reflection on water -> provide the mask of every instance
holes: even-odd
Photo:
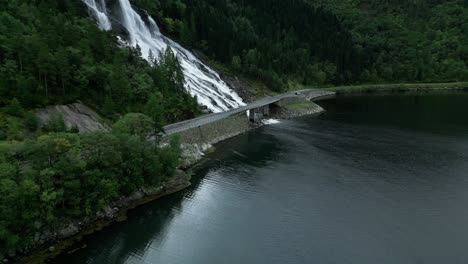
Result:
[[[61,256],[55,263],[468,263],[468,146],[468,94],[443,94],[342,97],[320,102],[329,112],[319,117],[309,117],[277,123],[227,141],[219,145],[217,151],[209,155],[207,162],[197,170],[192,187],[186,190],[130,211],[128,221],[116,224],[82,242],[87,247],[72,254]]]

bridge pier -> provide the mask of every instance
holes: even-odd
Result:
[[[261,106],[261,107],[249,110],[249,120],[252,122],[260,122],[265,116],[269,116],[270,114],[270,106],[268,103],[267,105]]]

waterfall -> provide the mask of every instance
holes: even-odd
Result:
[[[156,56],[169,47],[172,49],[179,60],[183,69],[185,78],[185,88],[192,96],[196,96],[199,103],[214,112],[222,112],[245,105],[240,97],[220,78],[219,74],[203,63],[190,52],[175,42],[161,34],[160,30],[153,18],[147,16],[148,25],[143,19],[140,14],[135,11],[128,0],[118,0],[120,13],[118,19],[122,26],[127,30],[129,35],[126,44],[135,47],[138,45],[141,49],[142,57],[148,60],[151,54]],[[103,30],[107,30],[111,29],[110,21],[105,3],[105,0],[101,0],[98,6],[94,0],[83,0],[86,4],[90,12]]]
[[[97,20],[98,24],[102,30],[110,30],[112,26],[110,20],[106,14],[106,6],[104,0],[100,0],[100,6],[98,6],[95,0],[84,0],[82,1],[86,4],[91,15]]]

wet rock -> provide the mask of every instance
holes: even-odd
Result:
[[[71,224],[66,227],[60,230],[59,230],[58,234],[59,238],[65,238],[73,235],[78,233],[79,232],[79,228],[75,224]]]
[[[190,167],[193,164],[200,160],[204,157],[205,153],[213,147],[211,144],[202,143],[200,144],[181,144],[182,153],[181,156],[182,160],[182,164],[181,167],[184,168]]]
[[[151,196],[156,194],[160,192],[161,192],[162,188],[163,187],[160,186],[156,187],[150,187],[142,188],[142,190],[145,194],[147,196]]]
[[[115,213],[112,207],[108,206],[107,206],[103,208],[102,211],[99,212],[95,215],[99,218],[104,218],[111,219],[115,217]]]
[[[244,102],[249,103],[255,101],[255,97],[250,91],[251,89],[247,83],[236,76],[220,72],[220,77],[227,83],[229,87],[235,91],[243,100]]]
[[[138,191],[136,192],[131,196],[128,198],[133,201],[140,200],[145,197],[144,193],[142,191]]]

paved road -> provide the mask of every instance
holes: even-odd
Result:
[[[168,135],[183,131],[220,120],[228,117],[238,113],[245,112],[248,110],[254,109],[270,104],[280,101],[281,99],[293,97],[305,97],[311,100],[316,100],[323,97],[334,95],[336,93],[317,89],[304,89],[306,90],[301,90],[289,92],[282,94],[270,97],[266,97],[255,101],[245,106],[231,110],[226,112],[209,114],[192,119],[169,125],[164,127],[167,135]]]

